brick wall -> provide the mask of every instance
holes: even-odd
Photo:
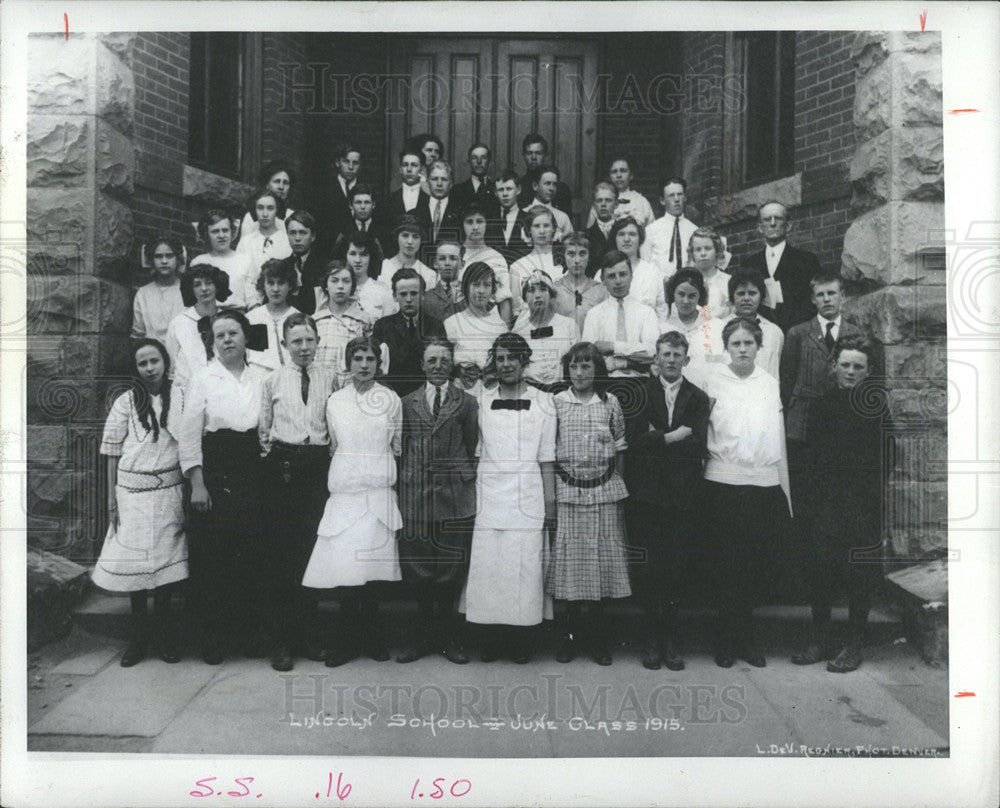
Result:
[[[604,180],[612,160],[622,155],[628,159],[634,176],[632,187],[646,196],[657,212],[663,178],[683,170],[680,144],[682,103],[677,96],[683,94],[679,35],[658,32],[651,34],[632,34],[602,42],[598,72],[610,76],[599,113],[597,171],[595,181]]]
[[[308,106],[291,104],[286,88],[286,74],[296,66],[304,64],[306,59],[306,50],[302,34],[268,33],[263,36],[262,131],[263,161],[276,160],[289,160],[300,174],[304,131],[304,122]]]
[[[690,87],[690,99],[686,105],[682,140],[683,158],[681,175],[688,181],[688,196],[690,201],[722,194],[722,152],[723,143],[722,82],[725,66],[725,33],[717,32],[684,35],[682,71]]]
[[[136,96],[134,139],[137,157],[137,173],[133,207],[136,227],[136,252],[141,241],[159,232],[166,232],[191,244],[191,229],[187,226],[188,210],[182,198],[183,167],[187,159],[189,70],[190,36],[185,33],[140,33],[136,39],[133,61]]]

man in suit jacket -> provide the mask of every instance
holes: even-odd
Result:
[[[792,327],[816,314],[811,302],[812,295],[810,280],[822,271],[818,259],[813,253],[791,247],[787,242],[787,235],[792,231],[792,223],[787,208],[779,202],[767,202],[758,211],[758,230],[764,237],[766,244],[765,250],[748,257],[744,267],[756,270],[765,278],[768,294],[760,309],[762,313],[786,332]]]
[[[811,406],[835,386],[832,371],[832,350],[838,337],[862,332],[858,328],[842,318],[841,311],[843,301],[842,282],[839,276],[832,274],[821,274],[811,279],[812,301],[819,314],[792,327],[787,333],[780,360],[780,390],[784,409],[793,513],[798,513],[804,490],[805,439]]]
[[[539,181],[539,168],[549,163],[548,156],[549,151],[547,139],[537,133],[530,133],[522,140],[522,153],[526,170],[524,176],[519,179],[519,207],[525,208],[531,205],[534,195],[533,184]],[[572,205],[572,192],[566,183],[558,181],[551,204],[569,216],[573,216]]]
[[[437,245],[434,261],[434,268],[438,275],[438,283],[425,293],[423,300],[423,310],[426,315],[443,322],[450,316],[467,308],[467,302],[462,298],[458,276],[462,266],[461,247],[457,242],[443,241]]]
[[[425,255],[431,256],[437,243],[442,240],[461,241],[462,231],[462,213],[451,195],[453,180],[452,166],[446,161],[438,160],[431,165],[428,175],[428,181],[431,197],[429,202],[431,221],[428,242],[425,246]]]
[[[463,213],[474,202],[480,205],[488,221],[499,217],[499,203],[496,198],[492,180],[489,174],[491,163],[491,153],[489,147],[482,143],[476,143],[468,149],[468,159],[471,177],[455,186],[451,193],[451,197],[458,209]]]
[[[391,257],[396,254],[398,246],[392,238],[392,234],[404,215],[408,214],[416,218],[422,229],[424,239],[429,238],[431,224],[429,195],[421,189],[421,168],[423,164],[423,158],[419,151],[405,148],[399,153],[401,187],[389,195],[380,206],[376,219],[382,245],[389,251],[385,257]]]
[[[357,182],[362,160],[360,149],[354,143],[346,143],[338,146],[335,153],[336,175],[328,187],[326,197],[319,201],[319,220],[322,224],[322,236],[320,246],[328,251],[339,235],[349,230],[352,217],[348,195]]]
[[[590,254],[593,260],[593,267],[596,273],[597,260],[610,249],[617,249],[610,241],[610,231],[615,223],[618,194],[617,188],[611,182],[600,182],[595,186],[593,198],[593,209],[596,215],[595,222],[585,231],[590,243]],[[592,277],[594,273],[588,270],[588,275]]]
[[[461,625],[454,608],[467,574],[476,506],[476,449],[478,441],[478,405],[473,397],[450,383],[454,346],[444,338],[431,338],[424,347],[422,364],[427,382],[402,399],[403,429],[400,478],[400,507],[404,524],[398,544],[403,579],[415,589],[418,605],[418,628],[397,658],[397,662],[412,662],[430,651],[439,651],[457,665],[469,662],[461,639]]]
[[[526,215],[519,204],[519,181],[514,172],[507,170],[495,179],[494,189],[499,204],[497,218],[488,222],[487,230],[484,239],[488,245],[499,252],[510,265],[531,251],[531,245],[525,240],[524,233]]]
[[[315,219],[309,212],[299,210],[293,213],[286,219],[285,226],[292,252],[283,262],[295,271],[298,282],[298,289],[289,295],[288,301],[290,305],[305,314],[313,315],[317,307],[317,287],[321,288],[323,275],[328,258],[320,248],[316,246],[318,235]]]
[[[401,398],[423,384],[424,376],[422,366],[424,342],[431,337],[445,337],[445,330],[441,321],[422,312],[422,304],[425,288],[425,281],[413,268],[401,268],[391,279],[393,295],[399,307],[398,312],[378,320],[374,325],[372,337],[387,350],[388,369],[384,380]]]
[[[350,208],[352,213],[352,218],[347,229],[337,237],[331,252],[335,255],[359,233],[367,233],[377,242],[384,255],[384,250],[382,244],[382,234],[376,224],[375,215],[376,206],[372,187],[366,183],[359,183],[354,186],[349,193]]]
[[[640,406],[645,427],[630,443],[626,459],[626,482],[630,495],[628,510],[629,541],[644,550],[644,557],[634,569],[635,587],[646,614],[646,639],[642,662],[647,669],[658,669],[663,661],[670,670],[683,670],[684,662],[676,648],[676,603],[680,586],[692,573],[691,557],[696,552],[698,528],[697,511],[706,449],[710,402],[706,394],[683,377],[682,372],[689,360],[687,338],[674,330],[660,336],[656,344],[656,366],[659,374],[646,382]]]

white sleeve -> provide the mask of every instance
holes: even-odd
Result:
[[[207,393],[204,373],[198,373],[191,381],[185,393],[184,406],[178,438],[178,447],[181,470],[186,474],[193,468],[202,466],[202,439],[207,418]]]

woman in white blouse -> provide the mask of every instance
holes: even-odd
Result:
[[[285,211],[281,224],[294,212],[288,205],[292,187],[295,182],[295,176],[293,171],[286,163],[279,161],[271,161],[263,166],[258,176],[258,185],[271,191],[278,195],[285,204]],[[244,236],[258,229],[258,225],[252,214],[253,210],[248,210],[243,217],[240,227],[240,235]]]
[[[484,210],[478,203],[474,202],[467,206],[463,213],[462,267],[458,277],[460,283],[465,270],[473,263],[478,262],[486,263],[493,269],[497,282],[497,290],[494,297],[499,315],[507,323],[513,323],[512,305],[511,300],[514,293],[510,286],[510,274],[507,262],[499,252],[485,243],[485,236],[487,228],[487,218]]]
[[[293,254],[284,225],[286,210],[284,199],[274,191],[264,187],[251,198],[250,209],[257,226],[255,230],[240,234],[237,252],[249,257],[250,267],[245,287],[246,292],[245,301],[248,309],[262,302],[256,290],[256,282],[263,264],[270,259],[285,259]]]
[[[524,304],[518,293],[527,277],[537,270],[545,271],[553,280],[559,280],[565,273],[561,252],[554,251],[553,242],[556,230],[556,223],[554,215],[550,209],[537,204],[527,212],[525,223],[525,233],[532,245],[532,251],[512,264],[510,268],[510,287],[512,295],[512,312],[515,317],[520,314]]]
[[[488,355],[496,338],[507,331],[507,325],[499,315],[493,301],[497,286],[496,276],[490,266],[480,261],[469,266],[463,274],[461,285],[463,295],[468,304],[467,308],[445,319],[444,324],[447,337],[455,345],[454,358],[458,384],[465,390],[478,392],[480,380],[488,363]]]
[[[227,213],[220,210],[212,210],[203,216],[197,226],[198,235],[202,243],[208,245],[208,252],[195,257],[190,263],[191,267],[207,264],[218,268],[227,273],[230,284],[231,296],[226,302],[225,308],[235,308],[246,309],[248,300],[256,300],[256,291],[249,279],[252,273],[250,257],[245,253],[238,252],[232,248],[234,229],[234,223]]]
[[[171,359],[174,386],[184,388],[195,371],[208,363],[208,351],[199,324],[204,318],[214,316],[221,308],[219,303],[228,299],[230,295],[229,278],[225,272],[210,264],[200,264],[191,268],[181,280],[181,293],[185,301],[194,303],[173,318],[167,328],[166,347]]]
[[[184,246],[174,239],[166,236],[158,236],[142,246],[143,266],[151,265],[153,270],[151,281],[137,290],[133,305],[133,321],[131,335],[133,339],[153,338],[164,344],[169,323],[185,306],[181,292],[181,280],[185,266]]]
[[[554,385],[562,380],[562,358],[579,339],[579,331],[575,319],[555,313],[554,304],[555,292],[552,280],[545,272],[537,270],[525,280],[521,292],[521,297],[527,307],[521,311],[512,330],[527,341],[532,351],[531,360],[524,372],[524,379],[552,392]]]
[[[333,259],[345,261],[355,275],[355,288],[353,296],[358,305],[369,317],[373,323],[382,318],[396,313],[398,309],[390,284],[379,279],[382,271],[383,257],[380,246],[376,238],[367,232],[355,232],[341,242],[334,252]]]
[[[728,357],[724,350],[720,350],[722,345],[721,334],[724,322],[711,317],[707,306],[708,294],[702,274],[696,269],[687,266],[671,276],[666,285],[666,296],[671,316],[659,324],[661,332],[677,331],[685,336],[688,342],[688,363],[683,370],[683,376],[704,391],[706,374],[710,364],[724,362]]]
[[[191,511],[189,523],[189,564],[201,634],[201,653],[206,664],[220,664],[235,638],[247,656],[262,655],[264,616],[261,612],[259,592],[264,579],[258,534],[265,491],[261,490],[260,448],[257,435],[264,371],[246,363],[246,343],[250,327],[244,314],[229,309],[213,316],[211,324],[213,359],[195,373],[186,392],[179,442],[180,468],[191,481]]]
[[[738,318],[727,323],[721,336],[731,362],[716,367],[707,377],[706,391],[713,402],[708,431],[704,511],[711,519],[710,540],[717,567],[715,595],[719,614],[719,634],[715,662],[719,667],[730,668],[738,657],[754,666],[765,667],[765,658],[753,643],[752,612],[755,603],[768,593],[768,583],[773,582],[776,560],[786,539],[790,508],[785,435],[778,381],[754,363],[762,341],[762,331],[755,321]]]

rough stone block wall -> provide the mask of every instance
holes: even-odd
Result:
[[[97,451],[103,422],[111,400],[122,390],[121,370],[126,357],[131,317],[130,283],[135,225],[133,210],[139,160],[133,144],[138,126],[134,74],[135,34],[74,34],[69,37],[33,35],[27,82],[29,133],[26,144],[27,172],[27,419],[28,429],[27,522],[31,545],[75,559],[89,560],[102,541],[104,483]]]
[[[904,560],[934,557],[947,551],[947,485],[943,466],[947,460],[946,281],[944,266],[943,145],[942,117],[941,46],[939,33],[864,32],[854,36],[852,54],[858,71],[854,118],[857,145],[848,168],[854,194],[855,218],[844,239],[842,274],[868,292],[850,300],[845,312],[885,346],[888,410],[896,427],[900,458],[889,483],[886,539],[891,556]]]

